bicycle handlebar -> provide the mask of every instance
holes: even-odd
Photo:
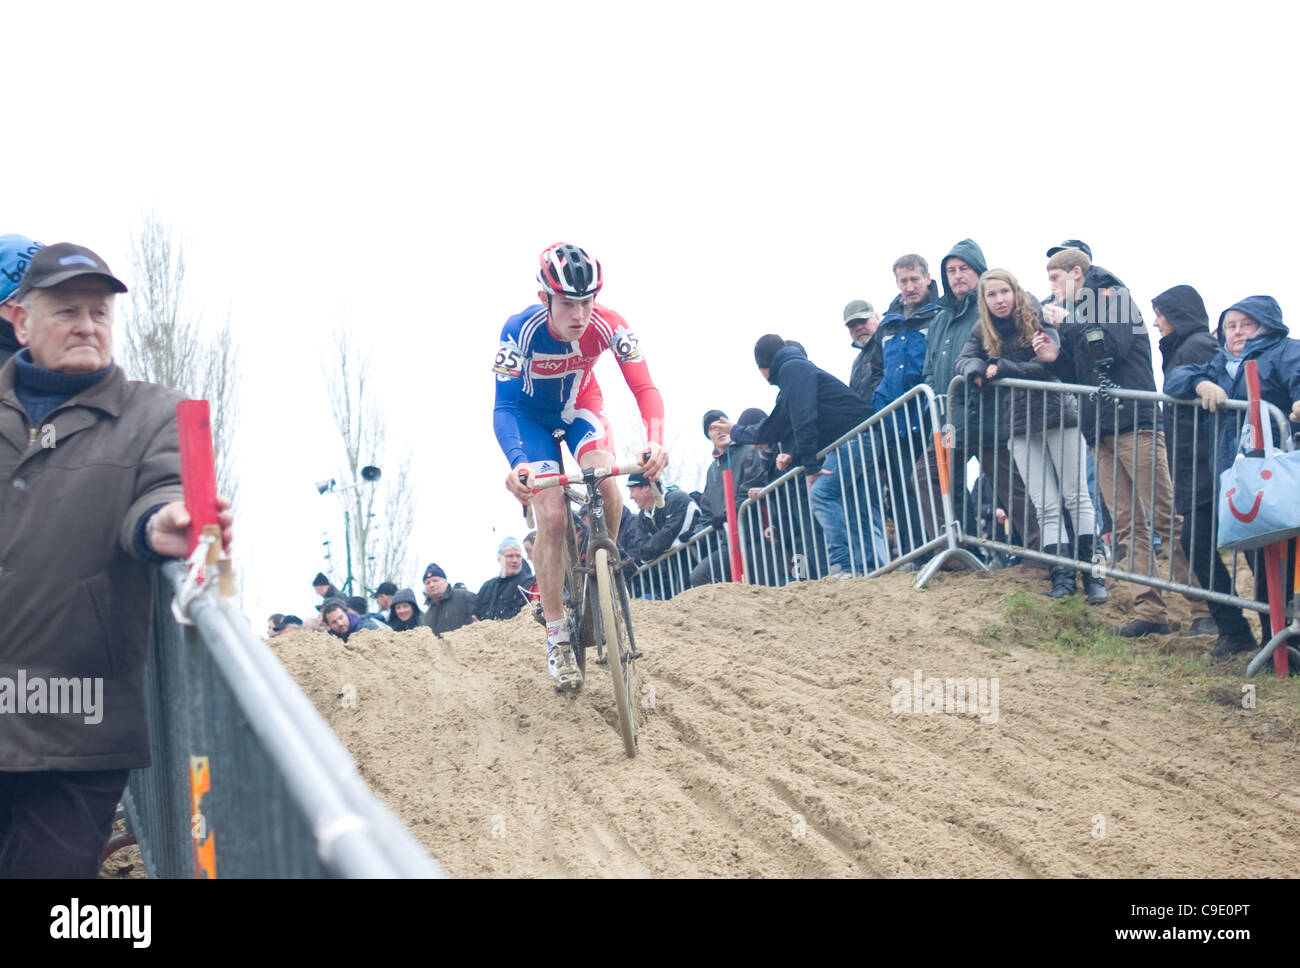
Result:
[[[533,494],[547,488],[584,484],[585,471],[579,475],[557,474],[536,476],[534,479]],[[618,465],[606,468],[594,468],[590,469],[595,479],[599,481],[609,477],[624,476],[641,473],[644,465],[637,463],[628,465]],[[654,481],[651,485],[655,509],[664,508],[664,502],[662,486]],[[535,527],[530,503],[525,511],[530,529]]]

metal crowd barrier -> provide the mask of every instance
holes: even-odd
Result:
[[[949,559],[969,568],[986,569],[986,565],[960,545],[961,535],[954,522],[946,453],[937,451],[933,428],[940,426],[938,400],[930,387],[920,384],[819,452],[818,457],[836,467],[836,480],[847,485],[811,492],[802,466],[792,467],[741,504],[738,516],[739,541],[745,582],[778,587],[792,581],[819,579],[833,574],[873,576],[906,566],[920,570],[915,587],[920,587]],[[669,598],[689,587],[692,569],[713,581],[728,580],[726,534],[710,527],[636,571],[631,593],[641,598]]]
[[[132,772],[123,804],[150,877],[438,877],[443,873],[416,838],[376,799],[359,776],[352,758],[265,643],[256,637],[232,602],[208,592],[193,601],[188,612],[195,626],[179,626],[170,611],[171,594],[185,582],[186,569],[179,562],[161,566],[149,660],[145,678],[152,766]]]
[[[739,514],[742,558],[747,582],[773,586],[835,574],[873,576],[907,566],[921,570],[915,585],[919,588],[948,560],[982,571],[987,566],[960,546],[960,534],[954,524],[945,447],[937,450],[934,429],[940,425],[937,397],[924,383],[912,389],[818,453],[823,462],[833,460],[839,486],[821,494],[809,487],[803,466],[791,468],[742,505]]]
[[[1217,450],[1222,421],[1232,420],[1234,436],[1239,437],[1249,404],[1229,399],[1214,413],[1206,412],[1197,401],[1178,400],[1157,392],[1007,378],[967,389],[971,399],[980,393],[993,396],[992,413],[1003,414],[1006,394],[1011,394],[1014,413],[1025,417],[1027,427],[1043,426],[1044,432],[1013,434],[999,422],[993,433],[997,449],[1018,448],[1023,457],[1043,462],[1038,487],[1029,486],[1019,514],[996,523],[988,522],[984,504],[960,484],[955,517],[966,545],[981,548],[991,555],[1012,555],[1089,572],[1097,578],[1113,577],[1198,599],[1269,613],[1268,603],[1238,596],[1230,584],[1242,557],[1238,552],[1211,583],[1229,582],[1223,591],[1204,588],[1196,579],[1196,561],[1182,550],[1183,520],[1173,505],[1177,477],[1189,475],[1194,514],[1187,526],[1189,547],[1206,556],[1199,563],[1212,575],[1217,556],[1217,472],[1210,456]],[[1079,414],[1076,432],[1082,437],[1082,399],[1126,401],[1137,422],[1156,428],[1133,433],[1122,430],[1118,411],[1107,405],[1095,410],[1093,441],[1112,440],[1102,446],[1111,468],[1108,482],[1100,470],[1090,473],[1099,460],[1099,447],[1091,445],[1062,480],[1062,457],[1072,436],[1064,400],[1073,397]],[[1287,415],[1266,402],[1264,407],[1277,428],[1274,436],[1284,450],[1293,449]],[[1031,545],[1022,538],[1038,523],[1030,517],[1042,508],[1054,508],[1037,529],[1041,535],[1064,532],[1066,544],[1042,537]],[[969,407],[979,415],[963,427],[966,441],[985,439],[984,408]],[[995,461],[991,471],[981,466],[979,474],[989,478],[994,493],[1002,493],[1001,469]],[[980,447],[968,446],[953,455],[954,467],[962,470]],[[1121,518],[1109,528],[1113,539],[1108,550],[1100,537],[1106,530],[1100,505],[1105,503],[1107,516]],[[1194,427],[1190,433],[1181,430],[1176,414],[1190,408]],[[1165,411],[1175,414],[1168,452],[1165,441]],[[958,375],[949,386],[949,401],[966,381]],[[1108,490],[1118,508],[1101,500]],[[1091,529],[1078,528],[1078,521],[1093,520]],[[1048,434],[1054,435],[1055,453],[1045,440]],[[1167,452],[1175,454],[1175,467],[1169,466]],[[1011,473],[1021,474],[1018,461]]]
[[[701,577],[707,573],[709,583],[729,580],[729,567],[726,563],[729,552],[726,532],[708,526],[682,543],[675,545],[663,554],[639,567],[628,583],[630,596],[638,598],[661,600],[670,599],[691,585],[691,574],[697,567],[701,567]]]

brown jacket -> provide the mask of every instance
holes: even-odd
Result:
[[[15,367],[12,361],[0,369],[0,651],[0,711],[7,677],[12,699],[21,673],[30,685],[33,677],[103,679],[98,722],[88,723],[86,715],[0,712],[0,771],[97,770],[143,767],[150,763],[143,680],[152,613],[153,568],[134,554],[134,533],[142,513],[156,505],[182,499],[175,408],[182,396],[157,385],[127,380],[121,367],[49,414],[41,427],[32,427],[14,389]]]

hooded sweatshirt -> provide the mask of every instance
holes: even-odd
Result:
[[[1214,494],[1213,477],[1205,471],[1213,447],[1210,414],[1190,406],[1165,406],[1163,418],[1167,456],[1174,489],[1175,511],[1184,516],[1197,504],[1212,501]],[[1171,335],[1162,337],[1159,343],[1165,380],[1176,366],[1206,364],[1218,353],[1219,345],[1209,330],[1209,319],[1202,297],[1192,286],[1178,284],[1155,297],[1153,305],[1175,330]],[[1194,452],[1202,463],[1194,476]]]
[[[388,624],[393,631],[408,631],[421,625],[422,612],[418,605],[413,589],[409,588],[402,588],[395,594],[390,604],[390,619]],[[410,619],[405,622],[398,618],[394,606],[403,602],[412,606],[413,611]]]
[[[761,422],[732,428],[732,441],[737,444],[772,443],[782,442],[790,447],[797,463],[802,464],[807,474],[815,473],[823,464],[817,453],[868,419],[872,411],[862,397],[832,375],[810,363],[802,352],[795,347],[787,346],[776,352],[769,368],[769,382],[779,387],[780,392],[769,416]]]
[[[922,379],[940,396],[947,394],[949,385],[956,374],[956,363],[972,333],[979,326],[978,285],[959,300],[953,295],[946,278],[946,267],[949,260],[955,257],[967,263],[980,276],[988,269],[983,252],[975,242],[968,238],[957,242],[940,263],[939,276],[945,294],[938,300],[938,310],[930,326]],[[979,394],[974,397],[972,408],[968,414],[965,389],[961,387],[947,403],[947,421],[955,428],[954,447],[965,448],[967,430],[973,439],[971,447],[996,445],[998,429],[997,412],[993,405],[993,394]]]
[[[1300,400],[1300,340],[1290,338],[1278,303],[1268,295],[1248,296],[1220,314],[1218,332],[1219,350],[1208,363],[1176,366],[1166,377],[1165,393],[1179,399],[1194,399],[1196,385],[1203,380],[1214,382],[1226,391],[1230,399],[1247,400],[1245,367],[1241,364],[1248,360],[1256,360],[1262,400],[1274,404],[1286,415],[1296,400]],[[1222,327],[1224,316],[1234,308],[1261,323],[1258,333],[1246,342],[1240,358],[1231,358],[1225,347]],[[1216,463],[1210,468],[1217,483],[1219,473],[1231,466],[1237,452],[1238,430],[1237,414],[1230,413],[1218,419],[1219,431]],[[1300,426],[1292,422],[1288,428],[1294,434]],[[1211,427],[1217,421],[1209,414]]]

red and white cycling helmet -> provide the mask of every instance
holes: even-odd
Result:
[[[600,263],[580,248],[571,244],[557,243],[546,248],[540,255],[540,266],[537,277],[539,283],[549,294],[578,299],[596,295],[602,287],[603,280]]]

